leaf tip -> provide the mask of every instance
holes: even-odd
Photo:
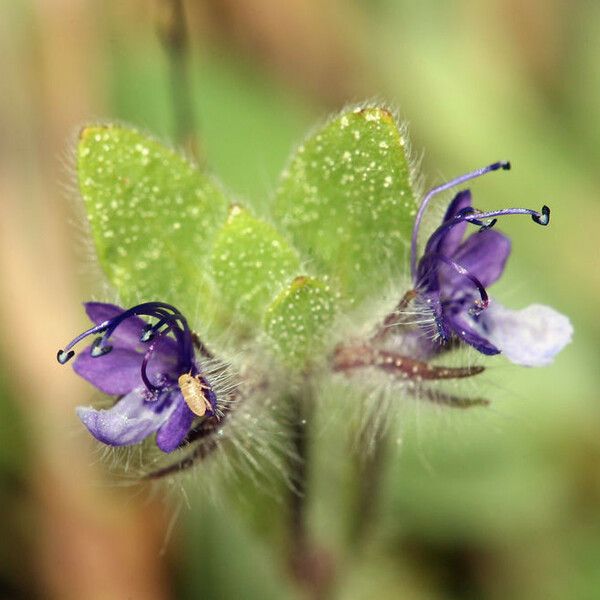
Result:
[[[382,106],[359,106],[354,109],[353,113],[363,118],[367,121],[376,121],[383,120],[389,122],[395,122],[393,113],[388,109]]]
[[[232,203],[229,207],[228,212],[227,223],[231,223],[234,219],[245,212],[243,207],[240,205],[236,203]]]
[[[112,125],[108,124],[103,125],[99,124],[91,124],[83,126],[80,130],[78,138],[80,142],[84,142],[88,141],[90,137],[96,134],[101,133],[108,129],[112,127]]]

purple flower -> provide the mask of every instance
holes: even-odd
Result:
[[[172,452],[182,443],[198,415],[207,417],[216,416],[217,399],[214,391],[202,375],[195,359],[193,337],[185,318],[175,307],[159,302],[151,302],[138,305],[127,310],[111,304],[90,302],[85,304],[86,312],[95,326],[79,335],[57,354],[58,361],[63,365],[74,356],[73,346],[88,336],[98,335],[90,347],[79,354],[74,364],[74,370],[104,393],[118,397],[114,405],[108,410],[99,410],[89,407],[77,407],[78,416],[94,437],[107,445],[124,446],[136,444],[155,432],[157,446],[164,452]],[[182,375],[188,375],[205,401],[204,410],[198,411],[184,394],[180,385]],[[156,320],[152,324],[143,320],[141,316]]]
[[[486,288],[500,278],[511,250],[510,240],[503,234],[492,229],[499,217],[510,215],[530,215],[535,223],[545,226],[549,224],[551,210],[545,205],[540,212],[524,208],[509,208],[485,212],[473,208],[469,190],[460,191],[450,203],[441,224],[432,234],[428,240],[421,258],[417,259],[417,240],[419,227],[427,206],[433,195],[494,170],[511,168],[508,162],[499,162],[460,177],[433,189],[424,197],[416,216],[411,246],[411,272],[418,299],[434,317],[436,331],[441,341],[436,350],[448,347],[454,337],[460,339],[484,354],[491,355],[503,352],[513,363],[531,366],[547,365],[553,358],[571,339],[572,327],[567,317],[546,306],[533,305],[521,311],[512,311],[490,300]],[[479,229],[463,239],[469,225],[476,225]]]

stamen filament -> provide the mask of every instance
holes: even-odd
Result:
[[[154,341],[150,346],[146,352],[143,359],[141,369],[141,377],[143,382],[145,386],[149,391],[153,393],[157,393],[161,389],[150,382],[149,378],[147,374],[147,366],[151,356],[154,352],[156,341]]]
[[[156,317],[157,313],[161,317],[167,313],[164,311],[169,311],[179,315],[179,311],[171,305],[159,302],[150,302],[148,303],[143,303],[126,310],[108,323],[110,323],[104,335],[105,339],[109,338],[117,327],[125,320],[133,316],[141,316]]]
[[[179,361],[178,369],[184,371],[190,368],[193,361],[193,345],[192,334],[185,318],[174,306],[160,302],[149,302],[140,304],[124,311],[112,319],[107,320],[83,332],[73,339],[64,349],[60,349],[57,353],[57,359],[60,364],[65,364],[76,354],[71,348],[84,339],[95,334],[103,334],[92,343],[91,352],[92,357],[99,357],[111,352],[112,346],[107,342],[119,325],[129,318],[136,316],[142,316],[159,319],[157,323],[153,325],[147,324],[140,339],[145,342],[151,340],[162,327],[169,325],[159,335],[166,335],[172,330],[180,349],[178,353]],[[156,391],[156,387],[149,382],[146,373],[146,366],[151,354],[154,350],[154,344],[145,355],[142,370],[142,377],[149,390]]]
[[[499,161],[456,178],[432,189],[426,194],[421,203],[417,212],[413,229],[411,243],[411,274],[414,280],[416,275],[417,265],[417,247],[418,231],[425,211],[430,201],[435,195],[459,185],[465,182],[479,177],[491,172],[499,169],[510,170],[510,162],[504,161]]]
[[[464,267],[455,261],[444,255],[439,254],[438,257],[441,261],[452,267],[457,273],[471,281],[478,290],[481,299],[478,308],[485,310],[489,304],[489,297],[485,288],[478,278],[471,273]]]
[[[445,222],[435,230],[429,239],[424,252],[422,260],[436,248],[437,244],[444,235],[451,229],[460,223],[467,222],[488,229],[494,225],[496,221],[495,217],[515,215],[530,215],[535,222],[543,226],[548,225],[550,217],[550,210],[548,206],[544,205],[541,212],[532,209],[522,208],[508,208],[485,212],[461,211],[454,217]],[[483,221],[485,219],[493,219],[492,223],[486,225]]]
[[[164,319],[164,322],[170,324],[159,335],[167,335],[171,330],[177,338],[177,341],[184,350],[179,354],[179,360],[177,368],[177,372],[185,372],[192,371],[193,360],[193,351],[191,355],[186,350],[191,339],[191,334],[189,329],[182,329],[177,326],[177,320],[183,320],[187,328],[187,323],[183,316],[176,317],[174,318]],[[149,347],[144,356],[141,368],[141,377],[147,389],[151,392],[157,392],[160,388],[151,383],[148,376],[147,371],[148,363],[154,351],[158,340],[154,340]]]
[[[101,333],[109,327],[111,321],[104,321],[104,322],[89,329],[83,332],[70,341],[64,349],[60,349],[57,353],[57,359],[60,364],[66,364],[75,354],[71,349],[78,343],[84,339],[94,334]]]
[[[156,318],[162,317],[153,325],[149,325],[145,328],[141,338],[141,342],[148,342],[154,338],[156,334],[166,335],[171,329],[182,347],[182,355],[187,356],[193,356],[193,336],[185,318],[180,312],[172,315],[165,312],[157,311]],[[167,324],[169,325],[162,331],[158,331]],[[177,324],[181,322],[181,327]]]
[[[480,295],[481,300],[476,306],[478,312],[487,308],[489,304],[489,297],[485,288],[478,278],[476,277],[460,264],[447,256],[439,253],[431,253],[423,257],[422,261],[427,260],[427,262],[421,262],[424,264],[438,260],[442,261],[453,269],[460,275],[470,280],[477,289]],[[435,274],[436,270],[431,269]]]

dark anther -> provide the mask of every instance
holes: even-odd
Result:
[[[90,352],[92,357],[96,358],[108,354],[112,350],[112,346],[108,345],[102,345],[103,339],[102,337],[99,337],[94,340]]]
[[[153,325],[149,324],[147,324],[144,328],[143,332],[141,336],[140,341],[144,342],[148,342],[152,340],[154,338],[155,332]]]
[[[511,165],[509,161],[499,161],[489,166],[489,171],[494,171],[500,169],[506,170],[510,170],[511,166]]]
[[[71,350],[71,351],[66,352],[61,349],[57,351],[57,359],[60,364],[63,365],[65,364],[74,356],[75,352]]]
[[[480,227],[479,231],[481,232],[486,230],[489,229],[493,228],[496,223],[497,223],[497,219],[495,218],[486,224],[484,222]]]
[[[476,213],[476,209],[471,206],[468,206],[461,209],[455,214],[454,218],[456,219],[468,216]]]
[[[538,224],[545,226],[549,225],[550,217],[550,208],[545,205],[542,208],[541,215],[532,215],[532,220]]]

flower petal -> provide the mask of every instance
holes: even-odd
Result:
[[[463,238],[468,225],[466,221],[451,228],[442,238],[439,242],[436,251],[447,256],[451,256],[455,252]],[[448,207],[442,223],[452,219],[459,211],[472,205],[471,194],[468,189],[458,192]]]
[[[105,355],[94,357],[90,354],[90,347],[78,355],[73,365],[75,372],[103,392],[110,395],[119,396],[128,394],[142,383],[141,376],[141,368],[143,355],[135,351],[115,347],[112,351]]]
[[[472,346],[481,353],[487,355],[494,355],[499,354],[501,350],[493,344],[485,332],[478,330],[480,329],[474,321],[466,313],[462,312],[447,318],[447,321],[453,332],[460,338],[468,344]]]
[[[162,399],[151,401],[146,400],[145,391],[140,388],[118,400],[112,408],[105,410],[98,410],[88,407],[77,407],[77,414],[83,423],[94,437],[105,444],[113,446],[121,446],[137,444],[160,428],[163,424],[169,420],[177,405],[174,401],[175,394],[169,393]]]
[[[491,285],[500,277],[503,271],[511,249],[510,239],[498,231],[488,229],[471,234],[460,246],[452,258],[480,281],[484,287]],[[449,269],[444,269],[444,278],[448,285],[461,287],[465,285],[472,286],[468,279]]]
[[[169,419],[162,425],[158,431],[156,441],[159,448],[164,452],[168,453],[174,451],[183,440],[189,431],[195,416],[193,412],[188,407],[181,393],[177,393],[174,401],[176,407]]]
[[[556,354],[562,350],[572,339],[573,328],[568,318],[550,307],[537,304],[530,305],[524,309],[516,311],[508,309],[494,302],[481,316],[481,325],[488,332],[489,338],[507,357],[513,363],[528,366],[543,366],[552,362]]]

